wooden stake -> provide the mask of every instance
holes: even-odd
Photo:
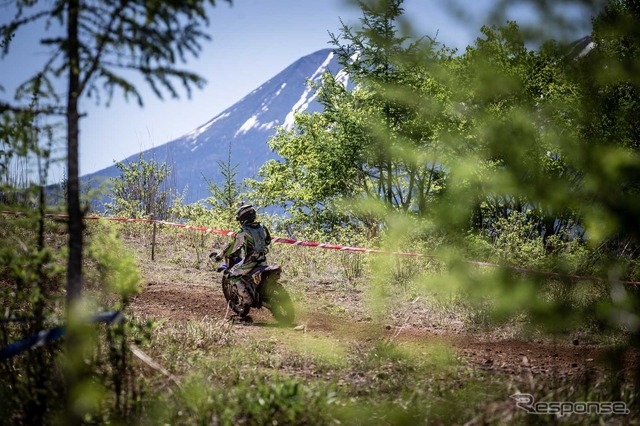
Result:
[[[152,243],[152,247],[151,260],[154,261],[155,255],[156,234],[157,224],[156,222],[155,222],[153,222],[153,228]]]

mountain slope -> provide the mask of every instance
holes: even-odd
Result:
[[[238,164],[238,178],[255,177],[262,163],[276,156],[267,147],[267,140],[274,134],[277,125],[292,129],[294,113],[298,111],[318,112],[323,107],[315,101],[316,93],[307,85],[307,80],[320,81],[322,74],[327,71],[336,74],[341,70],[337,60],[331,49],[323,49],[299,59],[236,103],[196,129],[170,142],[143,152],[145,160],[153,159],[170,164],[174,170],[177,189],[180,191],[188,187],[186,202],[193,202],[209,195],[203,175],[217,183],[221,178],[217,161],[227,162],[229,149],[231,149],[231,164]],[[119,172],[115,165],[94,173],[83,176],[83,180],[108,178],[117,176]],[[344,84],[348,83],[345,72],[339,74]],[[137,161],[137,154],[122,161]]]

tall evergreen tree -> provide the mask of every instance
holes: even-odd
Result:
[[[239,164],[232,164],[231,147],[229,144],[227,162],[217,161],[220,173],[223,179],[221,184],[217,184],[212,179],[205,177],[206,184],[211,196],[207,197],[207,201],[212,208],[214,214],[222,217],[227,226],[236,226],[235,212],[243,200],[244,192],[244,185],[237,178]]]
[[[205,83],[201,76],[180,67],[191,56],[198,56],[201,50],[201,42],[209,38],[204,29],[208,25],[207,6],[216,4],[214,0],[167,1],[131,0],[107,1],[81,0],[28,1],[16,0],[9,3],[17,10],[13,19],[0,27],[3,58],[10,51],[12,39],[27,30],[48,31],[53,37],[43,35],[39,42],[50,49],[48,58],[41,70],[18,89],[17,94],[28,93],[41,99],[41,107],[33,113],[61,115],[65,117],[67,150],[67,200],[68,216],[67,309],[69,326],[67,330],[67,353],[70,367],[67,371],[67,421],[70,425],[83,423],[82,414],[77,408],[78,386],[83,381],[83,340],[76,313],[82,291],[83,227],[83,212],[81,208],[78,159],[80,142],[79,124],[82,114],[80,108],[82,99],[106,93],[108,103],[117,90],[122,92],[127,100],[130,96],[143,106],[142,96],[131,79],[132,73],[139,74],[151,88],[155,95],[161,98],[166,94],[178,98],[177,82],[190,96],[192,88],[200,88]],[[0,103],[0,112],[20,112],[26,109],[19,100],[14,104]],[[56,88],[59,83],[66,87],[58,93]]]
[[[142,107],[143,97],[130,78],[131,70],[139,73],[157,96],[162,98],[166,93],[175,98],[179,95],[174,83],[180,83],[189,96],[193,87],[201,87],[205,81],[199,76],[177,65],[186,61],[189,55],[198,56],[202,42],[210,37],[203,31],[208,22],[206,7],[215,4],[215,0],[168,1],[125,0],[114,2],[75,0],[57,0],[52,2],[15,0],[13,4],[16,11],[14,19],[0,27],[0,33],[3,37],[3,55],[9,52],[12,38],[20,36],[20,31],[34,28],[48,28],[60,36],[51,37],[43,36],[40,42],[51,49],[43,69],[23,84],[17,93],[29,93],[35,82],[42,82],[38,95],[43,101],[39,113],[64,114],[67,128],[67,201],[69,217],[69,250],[67,278],[67,296],[70,304],[81,295],[83,245],[78,163],[79,141],[80,101],[88,96],[98,97],[104,90],[109,101],[117,90],[122,92],[126,98],[133,97]],[[66,103],[60,103],[61,94],[55,91],[55,83],[66,74]],[[1,103],[0,112],[24,110],[21,104]]]

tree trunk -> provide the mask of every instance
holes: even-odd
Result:
[[[69,240],[69,251],[67,269],[67,309],[81,296],[82,260],[83,232],[82,212],[80,205],[79,174],[79,125],[78,102],[80,85],[79,74],[79,55],[78,24],[79,0],[68,0],[68,40],[69,76],[67,112],[67,126],[68,130],[67,139],[68,153],[67,203],[69,218],[68,226]]]
[[[68,0],[67,4],[68,30],[68,39],[67,52],[69,63],[68,99],[67,108],[67,143],[68,149],[67,156],[68,168],[67,193],[69,248],[67,268],[67,327],[66,344],[67,360],[68,364],[66,374],[67,399],[66,404],[66,423],[70,425],[82,425],[82,413],[77,410],[77,389],[82,380],[82,342],[77,324],[82,281],[82,267],[83,223],[80,202],[79,179],[79,126],[78,99],[80,95],[78,21],[80,4],[80,0]]]

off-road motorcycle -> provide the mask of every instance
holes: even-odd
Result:
[[[239,262],[239,259],[224,258],[224,263],[217,267],[217,272],[222,272],[222,291],[230,307],[239,317],[243,318],[247,316],[251,308],[259,309],[265,306],[281,325],[292,325],[295,319],[295,313],[292,301],[289,294],[279,281],[282,270],[280,266],[272,265],[257,266],[247,274],[241,277],[246,287],[251,293],[253,301],[251,305],[243,303],[243,298],[239,297],[237,286],[232,283],[229,277],[231,266]]]

